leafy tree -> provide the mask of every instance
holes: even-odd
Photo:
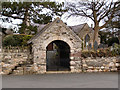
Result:
[[[7,18],[3,19],[3,21],[12,22],[11,18],[14,19],[18,19],[22,20],[22,25],[21,23],[19,33],[26,34],[26,32],[30,31],[32,30],[36,32],[36,27],[32,26],[31,23],[34,22],[32,23],[46,24],[52,21],[52,18],[57,15],[58,16],[62,16],[63,13],[67,11],[64,8],[63,10],[64,3],[48,2],[44,2],[40,1],[42,2],[3,2],[2,5],[2,14],[3,16],[7,16]],[[30,34],[30,33],[31,32],[27,33]],[[31,28],[33,29],[30,29]]]
[[[94,35],[93,44],[96,40],[97,42],[98,35],[98,31],[101,29],[105,28],[106,25],[111,21],[114,16],[116,11],[117,11],[118,2],[115,2],[111,1],[111,2],[107,0],[85,0],[87,1],[82,0],[77,3],[68,3],[68,5],[67,9],[69,10],[69,14],[68,18],[72,16],[80,16],[90,18],[94,23]],[[103,25],[101,27],[100,24],[102,22],[103,22],[103,20],[105,21]]]

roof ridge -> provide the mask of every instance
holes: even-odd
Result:
[[[73,26],[68,26],[71,27],[83,25],[88,23],[84,23],[82,24],[75,25]]]
[[[87,24],[83,24],[85,25],[80,29],[82,30],[85,26]]]

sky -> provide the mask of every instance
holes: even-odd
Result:
[[[88,18],[86,19],[82,17],[71,17],[67,19],[66,17],[67,13],[64,13],[62,17],[61,18],[62,21],[66,23],[67,23],[68,26],[72,26],[81,24],[86,23],[91,27],[92,24],[94,24],[92,20]],[[11,23],[3,23],[0,19],[0,25],[7,28],[15,28],[17,31],[18,29],[17,25],[14,24],[19,24],[22,22],[20,20],[16,19],[17,20],[13,20],[13,24]],[[60,3],[63,2],[67,2],[65,1],[70,2],[74,2],[77,0],[49,0],[51,1],[55,1]],[[54,18],[58,18],[56,17],[58,16],[54,17]],[[113,0],[115,1],[117,0]],[[0,17],[1,19],[1,15]],[[78,1],[79,1],[80,0],[78,0]],[[111,1],[112,0],[110,0],[110,1]]]
[[[72,26],[81,24],[86,23],[87,23],[90,27],[92,23],[93,25],[93,21],[92,20],[88,18],[86,19],[82,17],[71,17],[67,19],[66,17],[67,13],[63,14],[63,16],[61,18],[62,21],[66,23],[67,23],[68,26]],[[60,3],[65,2],[63,3],[69,2],[73,2],[73,3],[77,1],[81,1],[79,0],[49,0],[52,1],[59,2]],[[84,0],[84,1],[85,1],[86,0]]]

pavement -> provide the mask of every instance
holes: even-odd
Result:
[[[2,88],[118,88],[118,73],[116,72],[103,72],[101,73],[65,73],[63,74],[59,73],[55,74],[51,73],[46,74],[34,75],[23,75],[19,76],[11,75],[6,75],[2,76]]]

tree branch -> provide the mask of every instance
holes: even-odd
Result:
[[[10,17],[14,19],[23,19],[21,20],[25,19],[17,16],[13,16],[9,14],[1,14],[4,16]]]
[[[115,2],[112,12],[111,10],[111,14],[110,19],[108,16],[108,21],[106,21],[106,23],[100,27],[100,29],[104,28],[112,19],[115,13],[116,9],[117,2],[116,4]],[[111,6],[110,5],[110,7],[111,7]],[[109,9],[110,11],[110,8]]]
[[[111,2],[110,6],[109,6],[108,10],[105,10],[105,11],[100,17],[98,21],[99,22],[104,18],[107,16],[109,16],[107,15],[111,12],[111,8],[113,3]],[[115,7],[115,6],[114,5],[114,7]],[[106,9],[107,9],[107,8],[106,7]]]
[[[100,26],[100,29],[104,28],[112,19],[114,17],[109,18],[109,19],[104,25]]]
[[[87,15],[82,9],[82,11],[84,15],[85,16],[93,20],[94,22],[94,19],[90,16],[92,15]]]

